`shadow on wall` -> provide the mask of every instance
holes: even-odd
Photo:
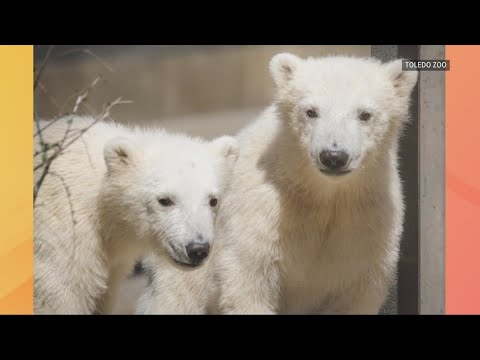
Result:
[[[98,81],[88,92],[88,96],[78,109],[80,114],[99,113],[105,104],[121,97],[134,103],[119,105],[112,109],[111,115],[116,121],[133,124],[155,124],[171,129],[211,138],[223,134],[234,134],[257,115],[272,100],[273,86],[268,70],[268,64],[271,57],[280,52],[292,52],[304,57],[339,54],[357,56],[370,56],[370,46],[137,46],[81,45],[77,46],[56,46],[42,75],[41,82],[36,92],[35,105],[37,114],[43,118],[50,118],[72,111],[79,96],[99,77]],[[46,53],[46,45],[36,48],[36,64],[40,64]]]

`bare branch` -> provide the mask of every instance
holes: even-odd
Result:
[[[34,206],[41,185],[47,173],[50,166],[50,164],[44,168],[44,171],[41,176],[39,180],[35,185],[34,190]],[[46,160],[46,148],[41,130],[39,133],[39,139],[40,143],[41,151],[43,155],[43,162],[47,161]],[[38,129],[40,129],[40,126],[39,121],[37,116],[34,116],[34,120]]]
[[[92,160],[89,150],[84,138],[82,136],[80,139],[82,142],[84,146],[85,152],[87,156],[89,164],[91,168],[91,169],[95,169],[95,167]]]
[[[50,101],[55,107],[58,112],[60,110],[60,108],[56,99],[56,98],[51,95],[41,81],[38,84],[38,86],[43,93],[47,96]]]
[[[44,70],[51,56],[51,54],[55,46],[54,45],[50,45],[45,56],[43,61],[38,70],[34,80],[34,90],[35,90],[38,84]]]
[[[91,56],[95,59],[101,64],[108,70],[111,72],[114,72],[114,70],[110,64],[109,64],[104,60],[100,57],[98,56],[90,50],[86,48],[78,48],[80,49],[76,49],[68,50],[64,52],[59,56],[57,57],[62,57],[75,53],[83,53],[87,54]]]
[[[84,102],[87,98],[89,91],[93,89],[102,79],[102,75],[98,75],[92,83],[86,87],[80,90],[76,91],[66,99],[62,106],[60,107],[59,112],[61,114],[63,110],[71,99],[77,96],[76,104],[75,104],[74,108],[73,113],[77,113],[79,105]]]
[[[57,122],[58,120],[62,119],[70,114],[62,114],[63,109],[70,99],[79,94],[82,94],[78,97],[73,113],[76,113],[81,103],[84,103],[88,95],[88,92],[94,88],[102,79],[102,75],[98,75],[95,79],[90,85],[79,91],[76,91],[74,94],[70,95],[62,106],[59,106],[56,100],[53,96],[49,96],[49,98],[54,104],[58,111],[59,115],[56,119],[52,120],[43,128],[38,130],[34,135],[34,137],[39,136],[41,132]],[[95,115],[95,111],[89,104],[84,104],[93,115]],[[39,84],[41,90],[48,94],[48,92],[42,83]]]
[[[46,152],[47,151],[59,146],[60,145],[56,143],[52,144],[45,143],[45,152],[42,148],[42,150],[39,150],[34,153],[34,157],[35,157]]]
[[[51,164],[54,159],[62,149],[62,147],[66,140],[67,136],[70,131],[72,120],[68,121],[68,126],[63,138],[58,144],[58,149],[51,157],[47,159],[47,152],[48,150],[46,145],[43,141],[42,133],[40,130],[40,138],[43,145],[42,147],[44,156],[43,163],[46,164],[41,176],[35,185],[34,190],[34,206],[39,191],[42,184],[45,178],[49,171]],[[34,171],[37,169],[35,167]],[[38,119],[37,122],[38,125]]]
[[[105,120],[110,114],[111,109],[115,106],[117,105],[124,104],[130,104],[134,102],[131,100],[122,100],[122,97],[119,97],[111,103],[109,103],[105,104],[105,107],[102,115],[100,120]]]
[[[97,123],[104,120],[108,117],[109,117],[111,109],[115,106],[121,104],[126,104],[134,102],[132,101],[126,100],[122,100],[121,96],[111,103],[107,104],[105,105],[107,105],[102,114],[94,121],[88,126],[80,131],[80,134],[77,136],[71,141],[66,144],[61,150],[62,151],[69,147],[72,144],[77,140],[86,132]]]
[[[131,103],[133,102],[128,100],[124,100],[120,97],[111,103],[107,104],[104,110],[101,115],[94,120],[90,125],[83,129],[79,131],[79,135],[75,136],[72,140],[58,148],[50,158],[35,167],[34,170],[35,171],[39,169],[43,166],[48,166],[59,154],[65,150],[82,136],[97,123],[106,119],[110,114],[111,109],[116,105],[123,104]]]
[[[76,227],[77,221],[75,216],[74,205],[73,207],[72,197],[69,186],[68,186],[66,181],[65,181],[64,177],[57,173],[52,171],[49,174],[58,178],[62,184],[66,194],[69,206],[71,218],[72,220],[72,244],[71,248],[72,250],[70,256],[70,260],[74,260],[76,253]]]
[[[45,152],[45,144],[43,138],[42,132],[38,130],[36,134],[38,134],[40,143],[41,151],[44,152]],[[40,126],[39,121],[37,116],[35,116],[35,122],[37,129],[40,129]]]
[[[74,114],[77,113],[79,106],[86,100],[88,96],[88,92],[83,92],[85,93],[80,94],[77,99],[74,107],[73,112]]]
[[[48,49],[47,53],[35,77],[34,84],[34,92],[38,84],[42,74],[49,60],[54,47],[52,44]],[[34,116],[34,120],[36,124],[38,131],[41,150],[43,154],[43,161],[46,162],[46,148],[42,133],[40,127],[39,121],[37,116]],[[50,166],[50,162],[45,167],[43,172],[39,180],[35,185],[34,190],[34,205],[36,200],[40,187],[48,172]]]
[[[64,115],[66,116],[61,116],[49,122],[44,128],[40,129],[38,124],[37,126],[39,129],[34,135],[34,137],[39,136],[41,137],[41,132],[42,132],[49,127],[54,124],[61,119],[63,119],[67,116],[70,116],[68,115]],[[73,116],[69,115],[72,117],[69,120],[73,119]]]
[[[110,103],[105,104],[103,110],[99,115],[95,114],[95,110],[86,102],[89,96],[90,91],[101,81],[102,76],[98,75],[90,85],[83,89],[74,93],[67,99],[63,105],[59,107],[55,99],[51,96],[48,98],[53,102],[61,116],[51,121],[42,128],[40,128],[39,117],[35,116],[36,131],[33,137],[37,137],[41,148],[34,153],[34,157],[42,155],[42,162],[38,165],[34,167],[34,172],[41,169],[42,173],[35,184],[34,189],[34,206],[37,206],[36,202],[40,188],[46,177],[50,173],[60,179],[70,200],[70,192],[64,179],[59,174],[49,172],[53,161],[80,138],[86,148],[86,144],[82,136],[96,124],[108,118],[113,107],[120,104],[124,104],[133,102],[124,100],[120,97]],[[53,143],[46,143],[44,137],[43,132],[61,119],[68,121],[68,126],[61,140]],[[75,115],[78,113],[82,105],[85,105],[94,116],[93,122],[83,129],[70,129]],[[34,90],[39,85],[43,92],[48,96],[48,92],[44,85],[40,82],[41,75],[51,55],[54,46],[50,46],[44,60],[35,76]],[[113,72],[112,67],[107,63],[88,49],[74,49],[63,53],[61,57],[77,52],[85,53],[93,57],[99,62],[108,70]],[[61,115],[64,108],[76,95],[76,99],[73,108],[73,114],[69,114]],[[90,166],[93,166],[88,149],[86,149],[89,158]],[[72,218],[75,222],[72,204],[70,203]]]
[[[76,222],[75,217],[75,213],[72,201],[71,200],[71,193],[69,188],[65,180],[62,176],[57,173],[52,171],[53,172],[50,172],[51,175],[56,177],[59,178],[66,193],[68,199],[70,210],[72,221],[72,225],[74,237],[75,239],[75,228]]]
[[[67,130],[66,130],[62,139],[60,142],[59,146],[60,150],[63,146],[67,138],[69,133],[70,133],[72,122],[73,124],[73,118],[67,121]]]
[[[46,161],[46,163],[42,173],[39,179],[36,183],[34,189],[34,207],[37,197],[38,193],[43,182],[45,178],[49,171],[52,161]],[[37,169],[36,167],[35,170]]]

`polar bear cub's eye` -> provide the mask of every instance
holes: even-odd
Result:
[[[211,207],[215,207],[216,206],[218,201],[216,197],[212,197],[211,196],[210,201],[209,203]]]
[[[307,116],[310,118],[317,118],[318,116],[318,114],[316,110],[314,109],[308,109],[306,112]]]
[[[161,205],[165,207],[168,207],[174,205],[173,201],[170,198],[166,197],[164,198],[159,198],[158,200]]]

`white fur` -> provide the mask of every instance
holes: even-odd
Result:
[[[163,259],[168,259],[168,266],[184,268],[172,260],[187,264],[189,260],[185,251],[186,244],[202,236],[202,240],[212,244],[217,208],[210,205],[211,196],[218,197],[220,202],[226,179],[238,155],[237,141],[230,137],[221,137],[209,143],[199,139],[152,129],[131,129],[112,123],[101,122],[95,125],[53,162],[40,190],[35,209],[35,276],[34,299],[36,313],[87,314],[96,312],[109,313],[113,302],[112,296],[120,283],[131,270],[135,261],[150,252]],[[70,126],[68,119],[59,120],[43,132],[44,141],[50,144],[60,141],[69,128],[68,138],[75,136],[75,132],[92,124],[95,119],[74,117]],[[158,200],[167,197],[173,200],[174,206],[162,206]],[[39,180],[43,167],[35,172],[35,181]],[[36,156],[36,165],[41,162],[41,156]],[[38,140],[34,147],[40,149]],[[48,123],[42,122],[40,126],[45,127]]]
[[[157,296],[142,299],[143,312],[205,313],[209,311],[232,314],[318,313],[377,314],[394,279],[404,214],[402,191],[397,165],[397,145],[403,123],[407,120],[409,98],[417,79],[417,72],[402,72],[400,59],[384,65],[377,60],[342,57],[300,59],[292,54],[279,54],[272,59],[270,69],[277,88],[276,101],[252,124],[238,135],[241,151],[234,171],[231,186],[224,198],[216,229],[216,244],[211,258],[201,269],[188,273],[170,273],[155,277],[149,291]],[[350,155],[346,169],[352,171],[346,175],[334,176],[320,172],[324,168],[317,155],[323,150],[333,148],[333,144]],[[306,110],[314,108],[319,117],[313,119],[306,116]],[[365,111],[371,114],[370,120],[364,122],[358,118]]]

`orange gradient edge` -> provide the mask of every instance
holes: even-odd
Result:
[[[0,209],[0,314],[33,314],[33,172],[33,45],[0,45],[0,162],[2,166],[2,173],[0,191],[0,198],[2,202]]]
[[[446,72],[446,209],[446,314],[480,314],[480,169],[478,158],[480,151],[480,45],[474,45],[468,46],[446,45],[446,59],[450,59],[450,71]]]

